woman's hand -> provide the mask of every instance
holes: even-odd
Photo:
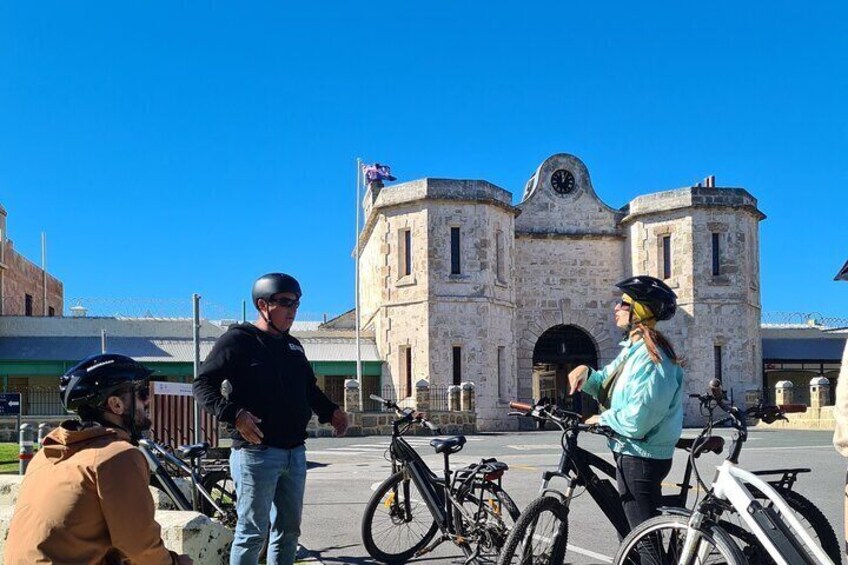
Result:
[[[589,368],[585,365],[580,365],[571,371],[568,376],[569,386],[569,395],[572,395],[581,389],[589,373]]]

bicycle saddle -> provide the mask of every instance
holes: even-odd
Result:
[[[435,439],[431,440],[430,445],[434,448],[436,453],[442,453],[446,452],[450,454],[460,451],[466,442],[467,441],[465,436],[455,436],[443,440],[441,439]]]
[[[702,453],[709,451],[719,455],[724,449],[725,441],[721,436],[709,436],[702,441],[699,445],[695,455],[696,458]],[[688,451],[690,451],[697,438],[682,438],[677,441],[676,447]]]
[[[178,447],[177,452],[182,459],[189,458],[189,459],[203,456],[207,451],[210,445],[206,442],[190,445],[186,445]]]

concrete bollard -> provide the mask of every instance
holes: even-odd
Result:
[[[448,408],[450,412],[458,412],[461,410],[460,395],[461,390],[460,386],[456,385],[452,385],[448,387]]]
[[[38,427],[38,433],[37,442],[38,446],[37,449],[41,449],[43,442],[44,438],[52,431],[52,426],[47,423],[40,423]]]
[[[461,410],[464,412],[475,412],[476,407],[475,404],[475,387],[474,383],[469,381],[461,383]]]
[[[787,380],[776,382],[775,389],[775,403],[779,405],[786,404],[794,404],[794,386],[792,382]]]
[[[421,379],[416,383],[415,390],[415,405],[417,411],[426,413],[430,411],[431,404],[430,399],[430,384],[426,379]]]
[[[345,412],[361,412],[360,395],[360,383],[354,379],[347,379],[344,383],[344,388],[345,392],[344,399],[344,408]]]
[[[19,475],[24,475],[29,463],[33,456],[34,432],[33,426],[27,423],[25,423],[20,426],[19,442],[20,446],[19,453]]]
[[[814,409],[817,408],[821,408],[830,405],[830,380],[823,376],[824,375],[811,379],[809,384],[810,388],[810,407]]]

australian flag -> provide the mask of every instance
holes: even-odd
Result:
[[[392,176],[390,166],[377,163],[370,165],[365,165],[362,167],[368,182],[381,181],[395,181],[396,177]]]

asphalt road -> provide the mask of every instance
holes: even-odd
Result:
[[[350,564],[373,563],[361,543],[360,524],[365,505],[376,485],[388,476],[390,466],[383,455],[389,441],[388,437],[310,439],[307,443],[309,468],[301,542],[321,562],[328,564]],[[831,448],[831,432],[756,429],[751,431],[740,460],[741,466],[752,471],[772,468],[809,467],[812,473],[801,475],[795,489],[815,503],[830,521],[840,540],[842,528],[842,493],[847,462]],[[560,452],[560,432],[518,432],[501,434],[483,434],[471,436],[464,449],[450,459],[455,469],[485,457],[496,457],[511,466],[504,479],[504,486],[521,510],[537,496],[543,470],[556,468]],[[581,565],[611,563],[618,543],[613,527],[586,493],[574,499],[572,504],[567,562]],[[443,544],[437,551],[412,562],[440,564],[463,563],[459,549]],[[433,453],[428,437],[416,436],[410,440],[434,471],[441,472],[442,457]],[[611,456],[603,438],[584,433],[580,438],[580,446],[611,461]],[[702,477],[709,482],[722,457],[711,455],[699,458]],[[667,481],[669,494],[683,475],[686,457],[677,457]],[[699,430],[684,431],[684,436],[694,437]],[[731,430],[719,430],[719,434],[729,438]]]

